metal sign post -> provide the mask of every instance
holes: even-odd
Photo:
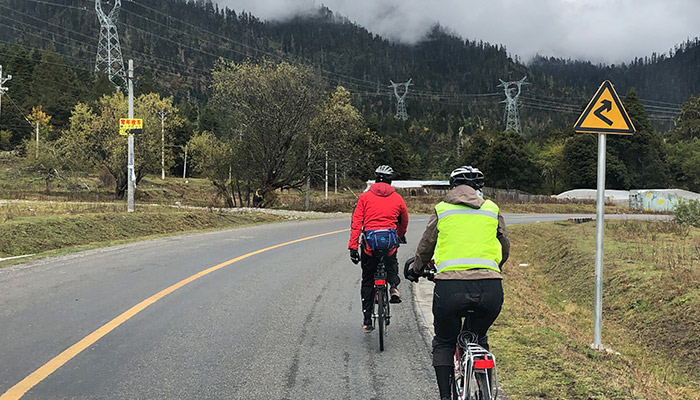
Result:
[[[596,228],[596,246],[595,269],[595,295],[594,318],[594,340],[592,347],[599,350],[604,350],[602,343],[602,299],[603,255],[605,200],[606,150],[606,134],[598,134],[597,195]]]
[[[597,196],[596,227],[595,285],[594,326],[594,340],[591,348],[599,350],[605,350],[602,341],[602,300],[603,266],[604,219],[606,163],[606,134],[613,134],[631,135],[636,131],[611,83],[606,80],[600,87],[574,126],[574,131],[582,133],[598,133]]]

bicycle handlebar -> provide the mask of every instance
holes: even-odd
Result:
[[[435,267],[433,262],[431,260],[431,263],[425,266],[423,270],[419,276],[427,279],[432,281],[436,275],[437,271]],[[408,271],[412,266],[415,261],[415,255],[407,260],[404,266],[404,276],[407,277]]]

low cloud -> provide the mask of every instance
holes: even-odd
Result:
[[[536,54],[592,61],[596,63],[613,63],[628,62],[636,57],[650,56],[652,52],[664,53],[677,44],[700,35],[696,20],[700,12],[700,2],[693,0],[536,0],[471,0],[326,0],[320,1],[306,0],[218,0],[219,4],[238,11],[246,10],[263,19],[279,20],[306,13],[323,5],[377,34],[392,40],[410,44],[421,40],[433,24],[438,23],[466,39],[505,45],[509,53],[526,61]]]

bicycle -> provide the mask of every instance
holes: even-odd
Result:
[[[453,360],[454,374],[452,382],[452,392],[454,400],[497,400],[498,390],[495,356],[478,344],[478,336],[468,330],[462,330],[458,336]],[[437,272],[432,259],[430,264],[421,272],[420,277],[433,281]],[[404,276],[408,278],[408,272],[416,258],[411,256],[404,265]],[[465,319],[464,323],[469,322]],[[475,312],[471,310],[467,312]]]
[[[477,344],[478,338],[474,333],[465,330],[460,333],[457,339],[457,344],[454,357],[454,379],[452,384],[454,400],[495,400],[498,395],[498,389],[495,356],[481,346]]]
[[[375,326],[378,330],[380,351],[384,351],[384,339],[387,334],[387,327],[390,323],[390,311],[387,281],[386,282],[387,274],[384,264],[384,258],[389,252],[385,250],[374,250],[375,254],[379,259],[376,272],[374,278],[375,304],[372,315]]]

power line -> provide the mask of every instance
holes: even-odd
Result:
[[[27,2],[32,2],[42,4],[61,7],[75,9],[80,10],[87,11],[87,7],[80,7],[63,4],[59,4],[51,2],[39,0],[23,0]]]
[[[645,99],[640,98],[639,100],[644,103],[645,102],[652,103],[663,104],[672,106],[676,107],[680,107],[680,104],[676,103],[660,101]]]
[[[128,5],[133,4],[156,14],[164,17],[169,21],[177,21],[183,25],[225,42],[234,44],[257,54],[265,55],[280,60],[286,60],[289,56],[269,52],[250,45],[213,32],[137,2],[129,2]],[[407,97],[424,101],[440,102],[453,105],[464,104],[464,100],[495,97],[499,93],[446,93],[430,91],[413,90]],[[390,92],[380,92],[377,88],[377,93],[372,93],[378,83],[364,79],[354,77],[320,68],[314,65],[328,80],[356,88],[358,93],[368,96],[390,96]],[[545,97],[529,98],[534,102],[529,102],[526,106],[543,110],[574,112],[573,109],[580,110],[580,106],[576,105],[548,102]],[[211,41],[199,35],[184,31],[145,16],[130,10],[123,8],[123,12],[131,16],[145,20],[150,27],[156,24],[166,28],[170,31],[179,33],[193,38],[199,41]],[[643,102],[647,102],[672,106],[671,108],[649,104],[644,105],[654,111],[671,113],[678,112],[677,104],[673,103],[642,99]],[[125,26],[151,36],[182,46],[184,44],[126,23],[121,23]],[[31,2],[54,6],[83,10],[90,12],[87,7],[79,7],[40,0],[26,0]],[[155,60],[182,68],[182,64],[163,59],[152,54],[131,50],[133,52]],[[20,14],[79,35],[88,38],[88,36],[17,11]],[[184,47],[212,57],[218,57],[218,55],[185,44]],[[164,70],[157,64],[143,60],[148,65],[154,66],[157,72],[181,76]],[[244,52],[233,48],[227,50],[246,56],[250,56],[250,52]],[[204,74],[210,73],[195,67],[188,68]],[[95,46],[69,38],[68,39],[83,45]]]
[[[5,95],[15,107],[19,112],[20,114],[29,125],[31,127],[33,127],[33,124],[28,120],[27,115],[29,115],[29,113],[27,113],[21,109],[21,108],[9,95],[5,93]]]
[[[250,50],[254,52],[281,60],[286,60],[283,55],[272,53],[233,39],[218,34],[192,24],[137,2],[130,2],[129,5],[133,4],[162,16],[171,21],[176,21],[186,26],[229,43],[237,45]],[[456,103],[448,100],[469,98],[490,97],[499,96],[499,93],[449,93],[429,91],[413,90],[408,97],[422,96],[440,101],[447,99],[449,103]],[[351,85],[357,88],[361,88],[374,90],[376,82],[358,78],[319,68],[322,73],[327,79],[336,81],[341,84]],[[151,27],[154,23],[166,28],[170,31],[179,33],[193,38],[198,41],[205,40],[201,36],[186,32],[153,19],[148,18],[138,13],[123,8],[122,11],[131,16],[145,20]],[[123,22],[121,23],[127,27],[166,41],[182,46],[181,43],[152,32],[134,26]],[[185,45],[184,47],[212,57],[216,57],[220,56],[210,52],[195,48]],[[249,53],[232,48],[230,51],[245,56],[250,56]],[[172,62],[160,59],[169,63],[173,63]],[[57,4],[53,4],[57,6],[64,6]]]
[[[22,48],[44,52],[48,50],[45,48],[38,48],[26,45],[22,45]],[[61,55],[62,58],[69,58],[77,61],[80,63],[87,62],[83,59],[69,55]],[[9,42],[4,40],[0,39],[0,42],[4,43],[10,46],[16,45],[16,43]],[[52,41],[48,39],[43,38],[40,36],[29,33],[29,34],[43,40],[48,40],[50,44]],[[86,69],[84,68],[70,66],[71,68],[82,69]],[[74,48],[74,47],[66,45],[62,43],[60,44],[67,47]],[[17,30],[17,28],[9,27],[10,28]]]
[[[14,20],[19,24],[39,30],[41,32],[46,32],[51,35],[61,37],[67,39],[84,46],[92,48],[96,48],[95,45],[83,42],[58,33],[46,31],[34,25]],[[134,50],[131,53],[142,55],[170,65],[175,66],[179,69],[183,68],[183,64],[163,59],[154,55]],[[158,64],[145,60],[140,60],[140,62],[153,66],[160,72],[168,74],[172,74],[174,73],[162,70]],[[67,44],[65,43],[59,43],[62,45],[72,49],[84,50],[81,47]],[[54,25],[55,26],[78,35],[88,37],[84,34],[69,29]],[[54,40],[44,38],[38,35],[29,32],[29,34],[40,39],[45,40],[50,42],[54,42]],[[203,70],[193,67],[190,68],[201,72],[205,75],[209,74],[209,70]],[[64,57],[72,58],[84,62],[89,63],[89,61],[81,59],[68,55],[64,55]],[[15,27],[7,26],[15,30],[20,30]],[[41,49],[33,48],[34,50],[44,51]],[[10,45],[14,45],[13,43],[5,42]],[[32,48],[28,46],[24,46],[28,48]]]
[[[522,102],[521,104],[525,107],[539,110],[544,111],[550,111],[560,113],[578,114],[580,112],[578,111],[563,108],[559,108],[548,106],[539,105],[526,102]]]
[[[162,15],[171,20],[177,21],[187,26],[203,32],[209,35],[223,40],[249,49],[255,52],[284,61],[288,61],[283,55],[272,53],[247,44],[243,43],[196,26],[187,22],[164,13],[160,11],[136,2],[125,3],[128,4],[134,4],[157,14]],[[318,69],[325,74],[332,75],[352,81],[355,81],[358,86],[361,85],[370,89],[374,88],[375,82],[346,75],[331,71],[321,68],[306,60],[307,63],[313,65]],[[454,96],[488,96],[499,95],[495,93],[479,94],[451,94],[431,92],[424,92],[417,90],[413,92],[429,95]],[[167,26],[168,29],[193,37],[200,41],[201,37]],[[154,22],[137,13],[131,13],[140,18],[145,18],[150,22]],[[241,53],[244,55],[249,56],[249,53]],[[232,50],[240,53],[240,51]]]
[[[69,37],[62,34],[41,29],[31,24],[10,18],[4,15],[0,15],[0,18],[5,19],[10,21],[10,23],[15,23],[25,27],[29,27],[37,29],[42,33],[55,37],[65,38],[66,39],[84,46],[95,48],[95,46]],[[2,25],[6,27],[15,31],[33,36],[39,39],[57,43],[64,46],[75,48],[74,45],[56,41],[55,38],[46,38],[38,34],[32,32],[28,32],[18,27],[9,24],[3,21]]]

